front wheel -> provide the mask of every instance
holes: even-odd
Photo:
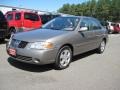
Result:
[[[65,46],[63,47],[59,50],[57,57],[56,58],[55,66],[57,70],[58,68],[59,70],[64,69],[68,67],[72,59],[72,51],[70,47],[69,46]]]
[[[9,31],[9,35],[7,37],[8,39],[13,35],[16,33],[16,29],[14,28],[10,28]]]
[[[106,43],[104,39],[100,44],[101,45],[97,48],[97,52],[100,54],[104,52],[106,45]]]
[[[10,34],[10,36],[14,35],[16,33],[16,29],[14,28],[12,28]]]

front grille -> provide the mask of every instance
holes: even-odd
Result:
[[[29,42],[17,40],[16,39],[12,39],[11,46],[17,48],[25,48],[28,43]]]
[[[21,41],[19,45],[18,44],[18,48],[25,48],[28,43],[29,42]]]
[[[16,55],[15,58],[18,59],[26,61],[31,61],[32,59],[32,57],[29,57],[20,55]]]

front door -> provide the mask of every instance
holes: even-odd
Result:
[[[14,25],[18,28],[21,28],[22,26],[21,13],[15,13],[15,24],[17,25]]]
[[[77,30],[79,31],[77,34],[77,38],[78,36],[77,40],[78,38],[77,42],[78,40],[77,45],[77,51],[81,53],[94,49],[95,49],[96,45],[96,36],[94,30],[92,28],[93,25],[90,19],[84,18],[86,19],[84,19],[80,22],[79,29],[81,29],[83,27],[87,27],[87,30],[85,31],[81,31]]]

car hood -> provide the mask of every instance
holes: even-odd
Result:
[[[40,41],[45,41],[51,38],[64,34],[68,32],[68,31],[57,30],[45,29],[39,29],[37,30],[36,30],[25,32],[20,33],[16,34],[15,34],[13,38],[19,40],[31,42]]]

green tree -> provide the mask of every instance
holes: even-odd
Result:
[[[63,7],[61,7],[58,11],[58,12],[63,13],[75,15],[77,15],[82,16],[80,15],[88,16],[92,16],[102,20],[109,20],[116,21],[120,20],[120,0],[89,0],[89,1],[79,4],[74,5],[76,4],[69,5],[71,4],[64,4]]]

